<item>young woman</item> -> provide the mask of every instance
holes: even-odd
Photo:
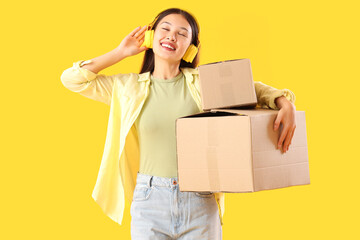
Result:
[[[198,73],[197,69],[199,53],[191,60],[184,61],[184,55],[191,44],[199,48],[199,28],[194,16],[183,10],[172,8],[161,12],[150,27],[154,30],[152,48],[143,47],[146,26],[137,28],[124,38],[118,47],[103,55],[87,61],[81,60],[74,63],[72,67],[63,72],[61,80],[65,87],[84,96],[111,105],[105,147],[97,180],[92,195],[94,199],[111,219],[121,224],[126,198],[131,202],[131,235],[133,239],[221,239],[224,209],[224,195],[220,193],[180,192],[177,180],[175,121],[179,117],[202,112]],[[288,89],[279,90],[259,82],[254,82],[259,105],[267,108],[280,109],[274,124],[274,129],[277,130],[282,122],[283,128],[278,145],[285,153],[290,145],[295,126],[295,95]],[[138,54],[146,50],[141,73],[118,74],[110,76],[98,74],[98,72],[130,56]]]

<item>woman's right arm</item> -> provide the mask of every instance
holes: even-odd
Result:
[[[118,47],[111,51],[103,55],[86,61],[82,60],[73,63],[73,66],[63,71],[61,77],[61,81],[65,87],[71,91],[76,92],[91,99],[105,103],[110,105],[111,101],[113,85],[116,80],[119,80],[120,85],[124,85],[126,80],[130,77],[130,74],[118,74],[110,76],[98,74],[98,72],[126,58],[127,57],[135,55],[145,50],[145,47],[140,47],[144,40],[144,33],[146,29],[146,25],[142,28],[137,28],[124,38]]]
[[[89,63],[83,67],[82,68],[86,69],[96,74],[102,70],[111,66],[119,62],[127,57],[119,47],[117,47],[111,51],[102,55],[89,60]]]

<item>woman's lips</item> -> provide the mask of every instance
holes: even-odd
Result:
[[[164,48],[169,51],[175,51],[176,49],[172,44],[166,43],[160,43],[161,47]],[[163,44],[169,45],[170,46],[174,48],[175,49],[172,49],[166,46],[163,46]]]
[[[176,51],[171,49],[170,48],[162,46],[162,48],[163,48],[168,51]]]

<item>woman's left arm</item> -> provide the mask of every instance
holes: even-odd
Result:
[[[268,85],[264,84],[260,82],[254,82],[255,86],[256,96],[257,94],[258,105],[263,108],[269,108],[279,110],[276,118],[274,124],[274,131],[278,130],[281,122],[283,126],[281,134],[279,138],[277,148],[282,149],[284,153],[288,150],[290,144],[296,127],[295,116],[296,109],[294,104],[295,100],[295,96],[293,92],[288,89],[277,89]]]

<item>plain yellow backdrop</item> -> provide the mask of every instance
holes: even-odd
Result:
[[[60,81],[60,74],[75,61],[93,58],[114,49],[129,32],[152,21],[157,13],[169,7],[180,7],[193,13],[200,23],[202,48],[200,64],[238,58],[250,58],[254,80],[263,82],[277,88],[288,88],[296,94],[296,108],[306,112],[308,147],[311,184],[253,193],[226,194],[226,208],[224,218],[223,239],[359,239],[359,140],[358,94],[360,76],[359,71],[359,7],[355,1],[233,1],[102,1],[33,1],[3,2],[1,18],[1,158],[0,239],[130,239],[130,215],[127,201],[123,225],[119,225],[106,216],[90,196],[96,181],[104,146],[109,110],[107,105],[83,97],[66,89]],[[138,72],[143,54],[122,61],[100,72],[106,74]]]

